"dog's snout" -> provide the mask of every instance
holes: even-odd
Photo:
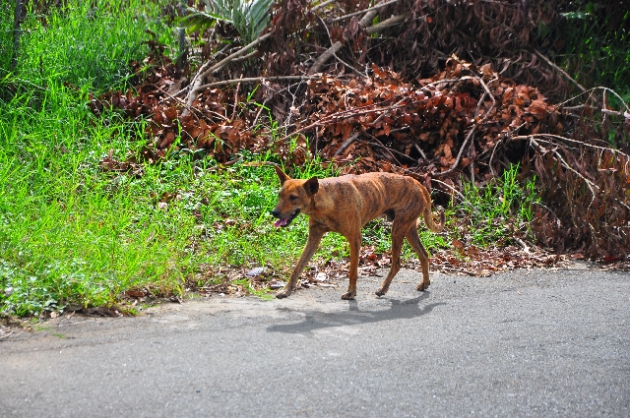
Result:
[[[273,209],[271,212],[272,216],[277,217],[275,218],[279,218],[280,214],[280,211],[277,209]]]

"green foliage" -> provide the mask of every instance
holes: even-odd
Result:
[[[478,245],[485,246],[492,243],[507,239],[517,231],[529,232],[527,224],[532,220],[533,212],[533,205],[540,201],[535,191],[536,176],[522,183],[517,179],[518,173],[518,165],[512,165],[501,177],[494,180],[481,189],[472,183],[464,183],[463,192],[465,199],[463,203],[463,210],[470,219],[473,242]]]
[[[571,3],[571,10],[562,14],[563,20],[557,29],[563,43],[560,51],[563,55],[565,64],[577,80],[588,85],[603,85],[611,88],[623,94],[627,102],[630,97],[630,50],[627,46],[630,42],[630,34],[627,30],[630,26],[630,9],[623,6],[624,2],[612,2],[579,0]],[[611,14],[612,9],[617,12]]]
[[[148,50],[143,41],[148,37],[147,30],[161,34],[158,40],[173,45],[175,40],[172,33],[158,18],[159,4],[149,3],[138,0],[99,0],[90,2],[71,0],[63,3],[63,6],[51,8],[45,17],[34,12],[32,1],[26,18],[22,25],[23,34],[21,38],[17,74],[35,84],[42,85],[52,82],[66,82],[74,85],[99,89],[121,88],[123,83],[132,75],[129,64],[132,60],[140,61],[145,57]]]
[[[191,31],[198,30],[203,30],[213,26],[217,19],[232,24],[247,45],[257,39],[266,27],[270,19],[270,15],[269,10],[274,0],[211,0],[206,8],[206,12],[198,11],[194,9],[188,8],[192,13],[179,21],[181,24],[187,26]]]

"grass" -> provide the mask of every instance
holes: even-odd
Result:
[[[161,33],[162,41],[172,45],[172,31],[159,20],[160,3],[114,0],[83,1],[68,0],[64,7],[53,9],[44,17],[31,8],[25,23],[17,69],[10,71],[5,56],[12,49],[11,37],[0,31],[2,75],[0,79],[0,313],[35,316],[45,311],[63,311],[69,304],[86,306],[111,305],[128,289],[148,287],[159,293],[183,295],[190,280],[215,280],[202,274],[205,265],[238,268],[269,266],[280,272],[288,271],[299,257],[307,236],[307,218],[301,215],[290,228],[275,229],[269,212],[274,206],[279,185],[273,168],[254,164],[275,158],[271,155],[243,155],[243,162],[226,168],[211,160],[176,154],[161,163],[143,166],[142,176],[100,170],[98,162],[112,151],[114,158],[124,159],[127,152],[141,152],[145,120],[125,121],[112,112],[96,118],[87,107],[91,95],[107,89],[127,89],[128,61],[142,61],[147,51],[143,45],[149,36],[146,29]],[[375,220],[364,231],[364,245],[374,245],[379,253],[389,249],[389,225]],[[348,245],[341,235],[333,233],[326,235],[316,256],[323,260],[347,255]],[[288,172],[296,178],[322,177],[336,174],[315,159]],[[428,249],[447,246],[444,236],[422,232],[421,237]],[[10,27],[12,13],[0,15],[0,29]],[[405,257],[415,257],[410,248],[405,246]],[[2,10],[8,9],[6,2],[0,2]]]
[[[464,213],[468,218],[473,243],[485,247],[489,245],[504,242],[516,234],[525,236],[530,233],[529,227],[533,214],[533,206],[540,202],[535,189],[536,176],[523,182],[518,180],[518,165],[512,165],[509,169],[505,170],[502,176],[495,179],[482,189],[471,183],[464,183],[463,192],[465,199],[461,208]]]

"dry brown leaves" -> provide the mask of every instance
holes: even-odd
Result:
[[[393,71],[372,66],[373,76],[369,78],[354,78],[349,81],[328,77],[310,80],[308,84],[309,106],[304,110],[309,116],[298,123],[299,131],[312,133],[311,149],[341,164],[357,160],[349,170],[355,172],[380,170],[395,171],[399,168],[414,167],[423,174],[438,175],[453,168],[464,169],[475,163],[474,173],[486,174],[491,163],[501,164],[502,157],[493,152],[500,142],[511,137],[515,133],[562,132],[563,126],[555,106],[548,104],[545,97],[534,87],[514,84],[511,80],[501,78],[488,64],[480,68],[452,56],[446,63],[446,69],[427,79],[405,82]],[[465,141],[473,126],[476,131],[472,141]],[[389,161],[393,166],[378,164],[379,159]]]

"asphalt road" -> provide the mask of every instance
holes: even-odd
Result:
[[[301,417],[408,417],[508,416],[513,417],[630,417],[630,274],[583,269],[518,271],[482,278],[433,274],[430,291],[422,293],[414,291],[420,273],[402,270],[387,296],[379,299],[374,294],[379,278],[360,277],[357,301],[340,301],[347,282],[340,282],[340,288],[300,290],[288,299],[265,302],[252,298],[230,299],[216,297],[180,305],[164,305],[136,318],[113,319],[78,317],[53,320],[36,333],[17,332],[0,342],[0,417]]]

